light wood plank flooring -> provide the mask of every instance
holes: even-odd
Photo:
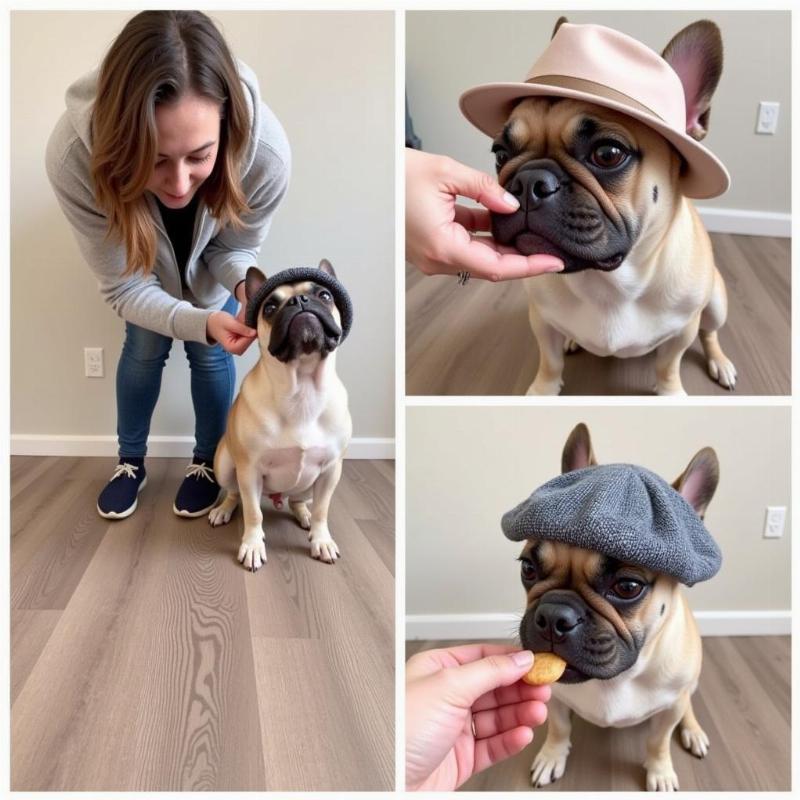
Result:
[[[527,296],[521,281],[494,284],[475,280],[460,288],[454,277],[427,277],[409,265],[407,273],[406,314],[406,393],[410,395],[523,395],[537,373],[538,350],[527,320]],[[790,239],[715,234],[711,236],[717,264],[725,279],[729,298],[728,320],[720,333],[720,344],[739,370],[735,395],[786,395],[790,393]],[[562,394],[593,395],[628,394],[651,394],[655,383],[654,354],[631,359],[600,358],[583,351],[567,356]],[[690,395],[724,395],[729,393],[708,377],[700,343],[697,339],[683,358],[681,372],[684,387]]]
[[[187,462],[181,459],[147,459],[148,481],[133,517],[110,523],[95,513],[96,496],[113,468],[111,459],[18,457],[12,459],[11,629],[12,647],[12,789],[45,791],[266,790],[390,790],[394,785],[394,462],[347,461],[331,507],[330,527],[343,555],[333,567],[309,558],[306,534],[285,511],[265,510],[268,562],[257,574],[248,573],[235,561],[242,527],[240,511],[227,527],[212,529],[205,519],[178,519],[170,509]]]
[[[673,737],[671,752],[681,790],[730,791],[789,791],[791,783],[791,747],[790,636],[775,637],[708,637],[703,639],[704,660],[699,686],[693,697],[695,714],[710,739],[710,753],[703,759],[697,759],[682,749],[677,733]],[[572,747],[564,776],[541,791],[644,791],[644,767],[646,724],[624,729],[601,729],[573,715]],[[461,787],[466,791],[530,790],[529,769],[534,756],[545,740],[547,723],[535,730],[533,743],[519,754],[475,776]],[[453,642],[414,641],[407,643],[407,658],[421,650],[449,645]]]

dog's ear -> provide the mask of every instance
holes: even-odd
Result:
[[[596,459],[593,451],[588,427],[583,423],[579,423],[571,432],[567,440],[562,453],[562,473],[597,465]]]
[[[719,463],[715,451],[709,447],[705,447],[694,456],[682,474],[674,481],[672,485],[696,511],[702,520],[708,505],[713,497],[719,481]]]
[[[336,274],[332,265],[328,260],[323,258],[320,262],[318,268],[336,278]]]
[[[254,266],[249,268],[246,274],[245,285],[246,298],[249,300],[254,296],[267,280],[266,276],[256,267]]]
[[[663,51],[662,56],[677,73],[683,85],[686,104],[686,134],[699,141],[703,139],[708,131],[711,99],[720,79],[723,63],[723,47],[720,31],[716,24],[708,20],[700,20],[688,26],[676,34]]]
[[[551,40],[555,35],[560,27],[564,23],[569,21],[565,16],[558,17],[558,19],[552,32],[551,36]]]

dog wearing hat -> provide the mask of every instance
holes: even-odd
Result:
[[[254,572],[267,561],[261,500],[266,494],[279,509],[285,500],[301,527],[309,531],[311,557],[334,564],[340,552],[328,528],[328,507],[341,475],[344,452],[352,433],[347,393],[335,370],[336,350],[347,335],[353,319],[350,298],[327,259],[316,268],[290,268],[268,279],[254,266],[246,274],[247,324],[257,330],[260,359],[245,378],[230,412],[226,429],[215,456],[214,469],[218,482],[227,491],[223,502],[208,513],[211,526],[228,523],[241,498],[245,526],[237,560]]]
[[[531,764],[532,785],[542,787],[562,777],[570,749],[571,711],[600,727],[627,727],[649,720],[645,764],[647,790],[678,790],[678,781],[670,755],[671,734],[679,724],[682,746],[701,759],[710,745],[692,710],[691,697],[697,686],[702,662],[701,638],[681,587],[711,578],[721,567],[721,553],[702,520],[718,483],[719,469],[716,455],[710,447],[700,450],[671,485],[647,469],[627,464],[597,465],[587,427],[581,423],[571,432],[562,454],[562,472],[501,518],[503,531],[509,539],[525,542],[520,556],[521,579],[526,595],[526,609],[519,628],[522,645],[535,653],[553,652],[567,662],[567,668],[553,688],[546,741]]]
[[[710,240],[689,198],[715,198],[728,189],[729,175],[720,161],[698,141],[707,134],[711,100],[722,70],[722,41],[716,24],[699,20],[678,33],[660,56],[631,37],[602,26],[571,24],[561,17],[548,47],[530,70],[524,83],[494,83],[473,88],[462,95],[459,105],[469,121],[492,138],[498,180],[521,204],[513,214],[491,214],[494,239],[525,254],[547,253],[564,260],[564,272],[527,279],[530,323],[539,348],[539,367],[527,394],[554,395],[561,392],[565,353],[581,347],[598,356],[634,357],[655,351],[656,392],[661,395],[685,395],[680,376],[681,357],[699,333],[710,376],[725,388],[734,389],[737,370],[721,349],[717,334],[727,318],[727,298],[724,282],[715,264]]]

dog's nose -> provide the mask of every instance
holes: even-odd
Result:
[[[515,175],[507,190],[520,201],[521,206],[525,208],[526,202],[528,208],[536,208],[549,198],[558,192],[561,187],[561,183],[558,176],[551,171],[543,168],[523,169]]]
[[[561,642],[577,628],[583,621],[576,610],[570,606],[562,603],[541,603],[537,609],[534,619],[534,623],[540,635],[546,640],[554,642]]]
[[[309,300],[308,296],[304,295],[299,295],[291,297],[287,302],[287,305],[291,306],[295,306],[299,303],[306,304]]]

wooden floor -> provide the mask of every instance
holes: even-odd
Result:
[[[671,752],[681,790],[730,791],[788,791],[791,786],[791,750],[790,637],[708,637],[703,639],[704,662],[698,689],[692,699],[697,718],[710,739],[710,753],[703,759],[697,759],[683,749],[676,733],[673,737]],[[573,715],[572,748],[564,776],[540,791],[643,791],[645,787],[644,752],[645,725],[622,729],[601,729]],[[475,776],[462,787],[464,791],[507,790],[530,791],[529,770],[534,756],[545,740],[547,723],[535,730],[533,743],[519,754]],[[407,658],[421,650],[449,645],[453,642],[414,641],[407,643]]]
[[[263,790],[388,790],[394,787],[394,462],[349,460],[331,506],[330,527],[343,555],[333,567],[309,558],[306,534],[286,512],[265,511],[268,563],[254,575],[235,562],[242,525],[239,511],[227,527],[212,529],[205,519],[179,519],[170,510],[187,462],[182,459],[148,459],[148,481],[134,516],[114,523],[101,519],[95,509],[96,498],[114,464],[112,459],[19,457],[12,459],[11,623],[12,627],[12,789],[48,791]]]
[[[520,280],[495,284],[474,280],[461,288],[454,277],[427,277],[411,266],[407,273],[406,314],[406,393],[410,395],[523,395],[534,378],[538,362],[538,350],[527,320],[527,295]],[[721,345],[738,369],[737,395],[790,395],[790,239],[714,234],[712,240],[717,264],[725,279],[729,298],[729,319],[720,332]],[[583,351],[567,356],[562,394],[598,395],[621,394],[651,394],[655,383],[654,354],[632,359],[600,358]],[[708,376],[698,339],[683,357],[681,372],[685,390],[691,395],[729,394]]]

